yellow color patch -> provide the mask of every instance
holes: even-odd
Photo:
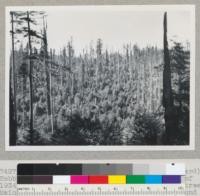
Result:
[[[108,176],[108,184],[126,184],[126,176],[124,175],[112,175]]]

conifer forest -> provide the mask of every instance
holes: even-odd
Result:
[[[9,56],[9,89],[9,142],[11,146],[22,145],[50,145],[54,146],[79,145],[173,145],[188,145],[190,136],[189,126],[190,102],[190,42],[182,43],[168,37],[168,13],[163,11],[162,29],[163,47],[152,46],[140,47],[135,43],[134,36],[131,43],[124,43],[119,51],[107,49],[103,39],[99,38],[88,48],[84,48],[78,54],[73,44],[74,39],[63,40],[65,46],[59,50],[49,47],[47,12],[39,11],[10,11],[9,16],[9,37],[11,44]],[[169,41],[173,43],[169,46]]]

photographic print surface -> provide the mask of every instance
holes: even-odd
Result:
[[[126,147],[159,146],[184,146],[191,146],[192,126],[194,126],[194,116],[192,119],[192,107],[194,94],[192,81],[194,66],[194,48],[195,26],[194,7],[186,5],[156,6],[83,6],[37,7],[7,7],[6,12],[6,85],[6,126],[7,144],[12,147],[23,146],[72,146],[72,148],[79,146],[91,146],[94,150],[96,146],[117,148],[122,150]]]

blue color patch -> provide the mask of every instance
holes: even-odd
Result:
[[[162,175],[146,175],[145,178],[145,183],[148,184],[162,184]]]

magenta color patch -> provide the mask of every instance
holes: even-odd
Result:
[[[88,176],[82,176],[74,175],[76,176],[71,176],[71,184],[88,184]]]

